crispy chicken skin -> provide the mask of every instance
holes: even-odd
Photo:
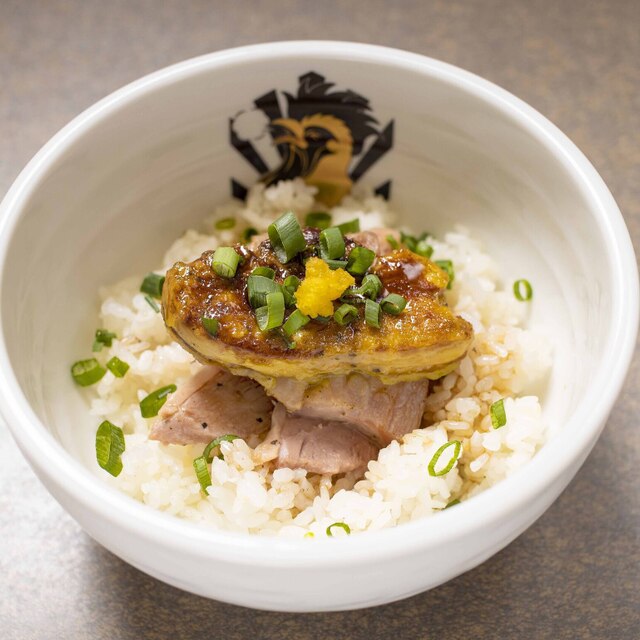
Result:
[[[311,253],[301,254],[285,265],[278,261],[269,241],[265,240],[252,250],[245,246],[235,247],[243,258],[235,277],[228,279],[218,276],[211,268],[212,252],[208,251],[190,264],[177,263],[167,273],[163,290],[162,311],[166,325],[182,345],[204,364],[220,364],[235,374],[252,376],[269,389],[278,377],[293,378],[311,383],[320,381],[330,376],[360,373],[377,378],[385,384],[424,379],[436,379],[452,371],[471,345],[472,325],[453,314],[444,301],[443,291],[447,284],[447,275],[432,262],[403,248],[378,257],[369,272],[379,275],[387,293],[396,293],[405,297],[409,303],[400,315],[381,314],[380,328],[369,327],[363,320],[363,309],[360,305],[360,319],[346,326],[312,321],[295,336],[296,347],[292,350],[277,332],[260,332],[246,294],[247,278],[256,266],[268,266],[275,270],[277,283],[289,275],[304,277],[303,259]],[[201,324],[204,316],[219,319],[219,329],[216,337],[210,336]],[[317,244],[318,229],[304,229],[307,245]],[[345,241],[347,254],[358,244],[348,237]]]

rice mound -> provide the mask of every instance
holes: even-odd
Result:
[[[456,274],[452,289],[446,293],[450,306],[474,326],[475,340],[471,350],[455,371],[437,382],[428,399],[423,424],[432,426],[415,430],[380,451],[377,459],[370,462],[364,477],[311,475],[302,469],[277,469],[261,459],[259,441],[234,440],[220,445],[224,459],[214,458],[211,468],[212,487],[203,495],[191,462],[202,453],[203,446],[164,445],[146,438],[151,421],[141,417],[138,402],[157,387],[173,383],[180,385],[202,366],[169,337],[160,315],[151,308],[139,291],[140,275],[101,290],[100,325],[119,336],[96,357],[103,363],[115,355],[131,366],[125,378],[117,378],[109,371],[98,384],[88,389],[91,414],[99,421],[107,419],[124,429],[126,441],[122,472],[116,479],[99,472],[122,491],[149,506],[208,527],[239,532],[299,537],[325,536],[327,527],[336,522],[347,523],[352,532],[381,529],[435,514],[455,500],[464,500],[496,483],[528,462],[546,439],[539,398],[528,394],[548,372],[552,361],[547,341],[522,327],[527,306],[499,288],[499,272],[494,262],[464,228],[457,228],[439,240],[430,241],[434,248],[433,260],[451,259]],[[234,201],[219,207],[205,225],[205,232],[189,230],[168,249],[160,274],[178,260],[190,261],[206,250],[237,241],[239,230],[248,224],[261,231],[284,210],[293,210],[300,216],[323,207],[314,200],[315,189],[298,179],[266,188],[261,183],[252,188],[245,203]],[[358,217],[363,229],[392,225],[396,217],[385,200],[365,191],[355,192],[331,211],[335,224]],[[462,442],[460,458],[445,476],[432,477],[427,466],[439,447],[451,439]],[[503,397],[507,421],[503,428],[492,429],[490,405]],[[233,230],[215,231],[215,220],[233,216],[241,222]],[[333,528],[334,535],[347,535],[342,529]]]

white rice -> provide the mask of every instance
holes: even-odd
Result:
[[[538,398],[527,393],[550,371],[550,349],[543,339],[522,326],[527,305],[515,300],[511,292],[500,290],[500,275],[493,261],[462,227],[433,242],[435,259],[452,259],[456,278],[447,296],[451,307],[474,325],[475,345],[456,370],[438,382],[429,398],[423,424],[432,425],[412,432],[381,450],[377,459],[370,462],[364,478],[319,476],[300,469],[276,469],[261,460],[257,443],[238,440],[221,443],[224,459],[214,458],[211,469],[212,485],[204,496],[192,468],[192,460],[202,453],[203,446],[162,445],[146,438],[151,421],[141,418],[138,402],[155,388],[172,383],[179,385],[202,366],[168,336],[160,315],[150,307],[139,290],[141,274],[101,290],[100,326],[115,332],[119,338],[97,356],[104,362],[114,355],[131,365],[126,377],[119,379],[108,372],[98,384],[88,390],[96,423],[105,418],[125,429],[126,450],[122,457],[124,469],[118,478],[104,475],[124,492],[152,507],[206,526],[241,532],[299,537],[310,533],[325,537],[326,527],[335,522],[346,522],[353,532],[385,528],[437,513],[454,500],[464,500],[496,483],[529,461],[544,441],[546,431]],[[235,201],[218,208],[202,233],[190,230],[167,250],[162,271],[178,260],[193,260],[205,250],[237,240],[237,230],[214,232],[214,220],[231,216],[262,231],[281,211],[291,209],[301,216],[322,206],[314,201],[315,189],[298,179],[267,188],[256,184],[244,204]],[[362,229],[392,225],[396,218],[383,199],[363,192],[348,197],[331,212],[336,223],[359,217]],[[445,476],[433,477],[428,473],[428,464],[439,447],[451,439],[461,441],[461,456]],[[508,422],[500,429],[492,429],[489,407],[502,397]],[[450,446],[442,456],[443,466],[454,449]],[[342,529],[333,528],[334,535],[347,535]]]

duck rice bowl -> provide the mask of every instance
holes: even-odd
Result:
[[[356,190],[331,209],[316,201],[317,189],[297,179],[267,187],[257,183],[243,202],[233,201],[219,208],[200,230],[189,230],[169,248],[158,271],[136,275],[100,291],[101,302],[92,357],[74,364],[71,373],[86,395],[97,426],[96,457],[106,480],[149,506],[208,527],[255,534],[300,537],[339,536],[388,527],[439,513],[491,486],[528,462],[546,439],[540,401],[532,392],[549,373],[552,358],[546,341],[524,326],[528,307],[534,302],[532,285],[524,279],[504,286],[497,265],[465,228],[455,228],[438,239],[418,229],[407,231],[382,197]]]

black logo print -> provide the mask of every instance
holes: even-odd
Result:
[[[334,83],[326,82],[323,76],[313,71],[299,77],[299,86],[296,96],[282,91],[282,101],[277,90],[273,90],[254,100],[255,109],[239,112],[229,123],[231,144],[256,170],[265,184],[271,185],[283,180],[301,177],[309,184],[318,187],[317,199],[329,206],[336,205],[351,188],[393,145],[393,119],[383,128],[379,128],[368,100],[352,90],[332,90]],[[248,189],[233,178],[231,182],[232,196],[245,200]],[[377,186],[375,192],[389,199],[391,180]],[[269,163],[263,157],[268,155],[273,156]],[[286,103],[286,115],[282,110]]]

